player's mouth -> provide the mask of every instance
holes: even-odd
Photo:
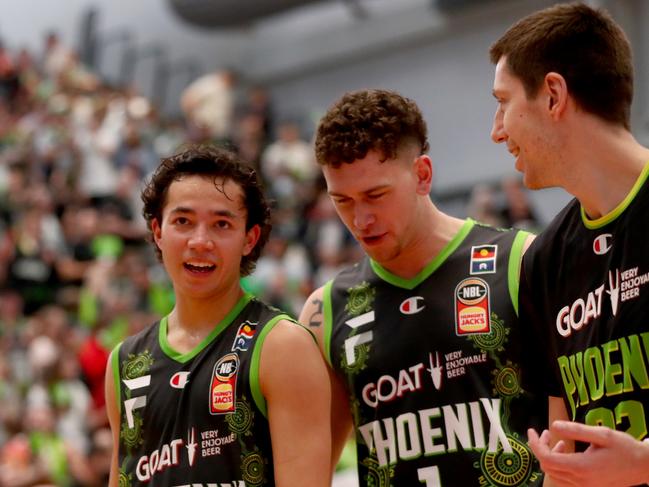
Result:
[[[206,274],[216,269],[216,265],[208,262],[191,261],[183,263],[184,268],[192,273],[197,274]]]
[[[523,170],[520,157],[520,148],[517,146],[508,146],[508,150],[515,158],[515,163],[514,165],[516,170],[520,172],[523,172]]]
[[[384,234],[361,237],[362,242],[367,246],[371,246],[376,245],[381,242],[383,238],[386,234],[384,233],[382,233]]]

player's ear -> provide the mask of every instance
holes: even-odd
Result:
[[[151,228],[153,239],[155,243],[158,247],[160,247],[161,235],[161,226],[157,218],[153,218],[151,221]]]
[[[261,233],[260,225],[256,224],[248,230],[247,229],[246,233],[244,245],[242,252],[242,256],[246,256],[250,254],[259,240]]]
[[[417,181],[417,194],[424,195],[429,195],[431,190],[433,173],[432,162],[428,155],[419,155],[414,162],[414,168]]]
[[[554,72],[550,72],[545,75],[542,91],[547,98],[547,107],[552,118],[556,118],[562,115],[565,111],[568,104],[568,99],[569,95],[566,80],[561,74]]]

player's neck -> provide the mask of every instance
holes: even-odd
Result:
[[[241,299],[244,293],[237,282],[235,286],[217,296],[212,296],[208,299],[200,299],[189,297],[177,296],[177,302],[169,317],[168,323],[170,336],[187,337],[197,341],[205,337],[225,318]]]
[[[395,275],[404,279],[411,279],[418,275],[429,263],[433,261],[456,235],[464,225],[465,221],[446,214],[440,211],[431,203],[431,207],[427,209],[425,218],[420,218],[411,239],[397,258],[390,262],[382,263],[382,266]]]
[[[566,180],[565,188],[579,200],[589,218],[596,219],[608,214],[614,210],[631,192],[645,166],[649,161],[649,150],[638,143],[629,132],[625,131],[614,132],[610,131],[592,139],[589,145],[583,145],[583,150],[577,150],[573,159],[575,165],[572,178]]]

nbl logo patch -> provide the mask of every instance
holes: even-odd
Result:
[[[231,350],[233,351],[247,351],[254,336],[256,331],[257,323],[253,323],[248,320],[240,325],[234,340]]]
[[[490,333],[490,292],[488,284],[483,280],[479,278],[467,278],[460,282],[455,289],[455,308],[456,334],[459,336],[475,334],[483,334]]]
[[[479,246],[472,246],[470,266],[470,274],[475,275],[493,273],[497,272],[496,271],[497,245],[483,245]]]
[[[229,353],[218,360],[214,367],[210,388],[210,396],[209,400],[210,412],[213,415],[235,412],[235,399],[237,375],[239,364],[239,359],[237,354],[233,353]]]

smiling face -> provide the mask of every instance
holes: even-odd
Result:
[[[381,154],[372,150],[362,159],[350,163],[344,163],[337,167],[324,166],[323,171],[327,184],[329,194],[340,217],[367,254],[374,260],[385,267],[397,262],[418,234],[418,224],[422,195],[427,199],[430,188],[430,177],[423,181],[419,172],[423,169],[430,170],[430,160],[425,156],[419,156],[419,149],[405,147],[396,158],[381,162]]]
[[[513,75],[507,66],[506,58],[502,57],[496,65],[493,92],[498,102],[491,133],[492,140],[497,143],[505,143],[509,152],[516,158],[515,165],[516,169],[524,174],[524,183],[528,188],[539,189],[556,185],[555,169],[561,157],[560,146],[557,141],[555,129],[549,122],[547,106],[550,102],[542,88],[535,98],[529,98],[520,79]]]
[[[172,282],[178,299],[211,299],[238,288],[241,258],[252,251],[259,238],[260,231],[258,224],[246,231],[246,210],[243,204],[243,194],[240,186],[232,181],[198,176],[185,176],[169,185],[160,223],[156,218],[151,223],[153,237],[162,254],[163,262]]]

